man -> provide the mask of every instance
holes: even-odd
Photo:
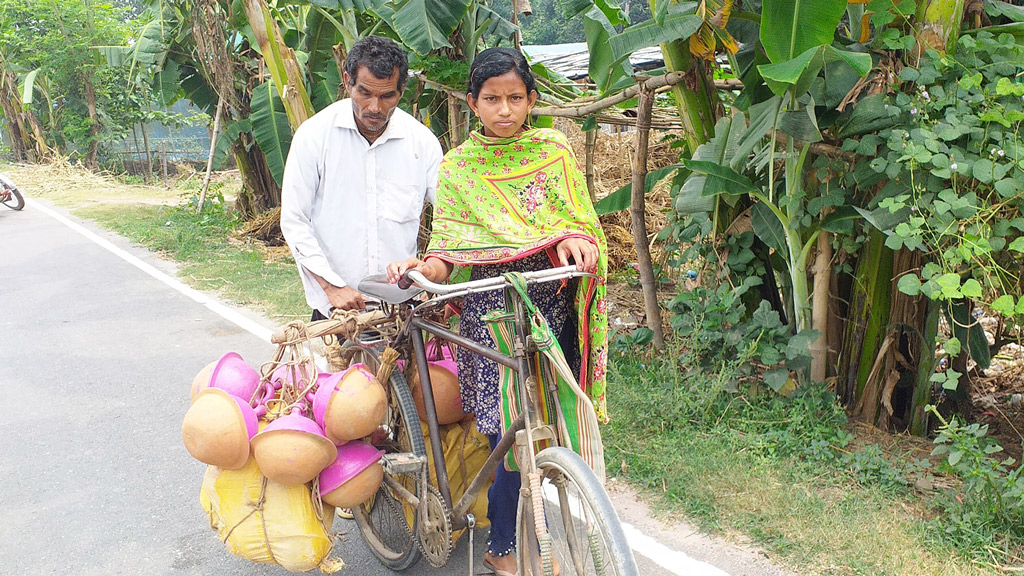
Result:
[[[281,229],[296,260],[313,320],[328,318],[332,309],[357,310],[365,307],[365,298],[355,287],[363,277],[383,272],[388,263],[415,255],[421,210],[425,201],[433,203],[439,164],[442,158],[441,146],[430,130],[397,107],[408,76],[408,59],[400,47],[389,39],[372,36],[356,41],[345,60],[343,76],[348,98],[332,104],[297,128],[291,144],[283,179]]]

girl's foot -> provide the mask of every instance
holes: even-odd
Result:
[[[517,576],[517,565],[515,556],[511,554],[500,556],[494,555],[489,551],[484,555],[483,563],[491,569],[496,576]]]
[[[510,554],[503,556],[494,555],[488,551],[485,555],[483,562],[487,566],[494,572],[496,576],[518,576],[516,559],[514,555]],[[553,573],[557,576],[561,574],[560,566],[556,558],[552,558],[553,566]]]

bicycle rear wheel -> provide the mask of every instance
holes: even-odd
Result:
[[[19,190],[14,187],[9,187],[0,194],[0,198],[2,198],[2,203],[9,208],[16,210],[21,210],[24,206],[24,199]]]
[[[593,471],[578,454],[564,447],[550,447],[537,454],[537,467],[542,476],[541,485],[543,508],[542,512],[550,537],[552,553],[560,568],[562,576],[638,576],[638,569],[617,515],[604,488]],[[533,574],[531,560],[541,554],[532,516],[526,502],[521,497],[517,524],[518,558],[521,574]]]
[[[364,540],[374,555],[384,564],[393,570],[402,570],[414,564],[421,556],[416,537],[419,521],[416,507],[404,501],[396,491],[384,483],[373,498],[352,510],[355,521]],[[371,436],[372,443],[389,454],[409,454],[426,459],[425,443],[411,392],[401,372],[396,369],[391,375],[388,385],[389,404],[384,426]],[[408,473],[391,475],[393,479],[418,498],[423,498],[419,475]]]

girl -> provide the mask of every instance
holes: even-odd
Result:
[[[465,143],[447,153],[440,167],[431,238],[423,260],[413,258],[388,265],[388,280],[396,283],[407,270],[417,269],[433,282],[447,280],[455,264],[472,266],[471,279],[491,277],[512,271],[525,272],[575,263],[579,270],[598,273],[599,281],[578,281],[575,294],[556,283],[531,285],[528,294],[559,338],[571,366],[577,366],[580,385],[592,398],[599,418],[603,419],[607,321],[604,299],[604,280],[607,266],[605,238],[586,190],[585,180],[565,136],[554,129],[530,129],[526,124],[538,96],[530,68],[522,54],[509,48],[492,48],[479,53],[470,69],[467,102],[484,127],[481,132],[473,132]],[[516,575],[514,551],[516,515],[521,476],[500,466],[488,494],[491,531],[484,562],[499,576]],[[478,429],[488,436],[492,450],[501,437],[499,382],[497,364],[459,348],[457,362],[464,411],[475,413]],[[467,296],[464,300],[459,333],[487,345],[494,345],[481,316],[505,305],[500,290]]]

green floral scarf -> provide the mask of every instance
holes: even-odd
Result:
[[[555,247],[560,240],[573,237],[589,239],[599,248],[598,280],[580,280],[575,300],[579,329],[581,357],[587,359],[587,369],[581,371],[580,386],[592,399],[598,418],[607,422],[606,402],[607,322],[605,292],[607,249],[605,237],[586,189],[585,179],[566,137],[557,130],[540,128],[527,130],[511,138],[491,138],[474,131],[466,142],[446,154],[440,168],[430,241],[426,254],[458,265],[493,264],[517,259],[545,250],[556,266]]]

